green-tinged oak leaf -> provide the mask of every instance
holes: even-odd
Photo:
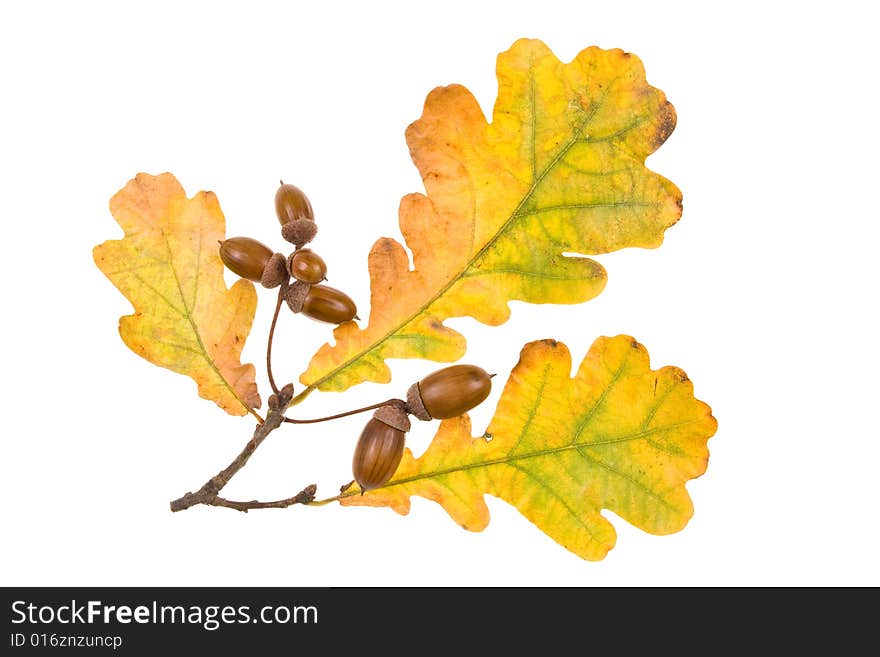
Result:
[[[249,281],[240,280],[227,290],[217,244],[225,238],[225,219],[215,195],[210,192],[201,192],[189,199],[176,178],[168,173],[154,176],[141,173],[110,199],[110,211],[125,233],[124,239],[106,241],[93,249],[94,262],[132,304],[136,312],[120,318],[119,332],[126,345],[139,355],[155,364],[189,376],[197,383],[200,396],[214,402],[230,414],[243,415],[260,406],[253,365],[240,363],[240,355],[253,320],[257,302],[255,289]]]
[[[389,237],[376,241],[367,260],[371,279],[371,312],[365,329],[350,321],[334,330],[335,343],[322,346],[300,379],[311,389],[341,391],[362,381],[389,382],[390,374],[385,358],[420,358],[450,363],[465,354],[465,337],[441,323],[447,318],[469,316],[492,326],[508,320],[510,299],[536,303],[574,304],[587,300],[602,292],[607,277],[602,266],[589,258],[563,254],[601,254],[627,247],[655,248],[661,244],[665,230],[681,217],[681,194],[674,184],[645,167],[645,158],[662,144],[674,129],[676,114],[663,92],[647,84],[641,60],[620,50],[584,49],[569,63],[561,63],[541,41],[523,39],[497,57],[498,94],[491,123],[487,122],[474,96],[459,84],[436,89],[427,97],[422,116],[405,131],[411,156],[423,179],[426,194],[409,194],[402,199],[399,212],[400,229],[413,257],[412,268],[405,247]]]
[[[694,398],[692,384],[682,370],[671,366],[651,371],[647,350],[630,336],[601,337],[591,347],[574,378],[570,378],[571,360],[567,346],[552,340],[527,343],[503,391],[491,424],[483,436],[473,437],[468,416],[442,421],[436,436],[423,455],[416,459],[408,449],[393,479],[384,486],[361,495],[356,486],[339,497],[342,505],[388,506],[405,515],[410,509],[410,496],[416,495],[440,503],[463,528],[479,532],[489,524],[485,493],[509,502],[551,538],[584,559],[601,560],[616,543],[615,528],[600,512],[606,508],[650,534],[667,534],[682,530],[694,512],[685,484],[704,473],[708,460],[707,442],[717,427],[708,405]]]

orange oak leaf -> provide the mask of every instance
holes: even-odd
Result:
[[[413,255],[413,267],[404,246],[389,237],[378,240],[370,251],[371,307],[368,325],[362,329],[353,322],[342,324],[334,332],[335,342],[321,347],[300,379],[307,389],[341,391],[362,381],[389,382],[388,358],[419,358],[451,363],[465,354],[465,338],[442,323],[449,317],[469,316],[492,326],[508,320],[510,299],[538,303],[580,303],[601,293],[606,281],[605,269],[592,259],[565,254],[601,254],[627,247],[655,248],[661,244],[665,230],[681,217],[681,194],[673,183],[644,167],[645,158],[665,141],[675,127],[676,114],[662,92],[647,83],[640,59],[624,51],[586,48],[569,63],[561,63],[542,41],[522,39],[497,58],[499,90],[491,124],[487,122],[474,96],[459,84],[433,90],[427,98],[422,116],[405,131],[411,155],[424,181],[426,193],[404,196],[399,211],[400,230]]]
[[[177,179],[168,172],[157,176],[140,173],[110,199],[110,211],[125,233],[124,239],[107,241],[95,247],[93,251],[94,262],[133,305],[136,313],[119,318],[119,333],[126,345],[139,355],[155,364],[189,376],[197,383],[200,396],[213,402],[232,415],[245,415],[260,406],[253,365],[240,363],[240,355],[253,320],[257,302],[255,289],[249,281],[240,280],[227,290],[217,244],[225,238],[225,218],[213,192],[201,192],[189,199]]]

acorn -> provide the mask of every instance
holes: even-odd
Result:
[[[316,284],[326,279],[326,265],[323,259],[318,255],[309,249],[298,249],[292,253],[287,261],[287,265],[290,275],[299,281],[311,284]]]
[[[405,445],[405,437],[410,425],[406,412],[401,407],[388,405],[382,407],[375,412],[373,418],[368,421],[360,436],[353,455],[352,468],[354,478],[363,492],[380,487],[389,481],[397,469],[402,458]]]
[[[229,270],[243,278],[257,282],[268,288],[277,287],[287,278],[286,260],[283,254],[272,252],[270,248],[257,240],[247,237],[233,237],[220,242],[219,254],[222,261]]]
[[[453,418],[463,414],[475,407],[487,398],[491,391],[491,376],[479,366],[461,364],[450,366],[432,373],[410,387],[407,393],[406,410],[419,419],[424,421]]]
[[[337,324],[357,318],[357,311],[356,306],[352,299],[342,291],[326,285],[311,285],[302,303],[301,313],[318,321]]]
[[[287,184],[282,181],[275,195],[275,204],[276,214],[280,223],[283,225],[289,222],[305,219],[310,221],[314,221],[314,214],[310,202],[304,193],[297,187],[291,184]]]
[[[299,248],[313,240],[317,231],[317,226],[314,221],[314,215],[312,207],[306,195],[296,186],[281,182],[275,196],[275,206],[278,219],[282,226],[281,232],[284,239]]]

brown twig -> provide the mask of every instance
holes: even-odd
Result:
[[[239,508],[235,505],[262,504],[249,502],[239,503],[223,500],[227,504],[219,503],[219,493],[231,479],[247,462],[254,452],[268,435],[282,424],[284,419],[283,411],[290,402],[293,392],[293,385],[287,384],[278,393],[278,404],[270,406],[266,419],[257,426],[252,437],[234,460],[225,468],[209,480],[196,492],[189,492],[169,504],[172,512],[182,511],[199,504]],[[258,506],[252,506],[248,508],[262,508]]]
[[[316,484],[311,484],[292,497],[274,501],[266,502],[262,502],[255,500],[242,502],[229,500],[219,497],[215,497],[208,503],[211,505],[229,508],[243,512],[247,512],[252,509],[285,508],[297,504],[309,504],[314,501],[317,488]]]

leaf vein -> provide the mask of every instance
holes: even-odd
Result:
[[[513,268],[493,268],[491,269],[476,269],[463,275],[462,278],[472,278],[485,275],[500,274],[515,274],[527,277],[569,281],[574,280],[580,281],[594,278],[594,276],[564,276],[556,275],[546,272],[534,272]]]
[[[571,443],[575,444],[592,421],[598,408],[602,405],[613,388],[619,381],[627,364],[629,356],[629,352],[627,352],[618,368],[614,373],[598,399],[587,414],[578,425]]]
[[[519,217],[526,217],[548,212],[585,209],[587,210],[602,209],[625,208],[632,209],[638,207],[660,207],[661,203],[656,203],[641,201],[616,201],[614,202],[588,203],[578,203],[562,204],[537,208],[519,214]]]
[[[535,402],[530,409],[528,417],[524,423],[521,431],[515,442],[507,452],[508,455],[513,454],[516,450],[530,427],[536,415],[541,402],[549,373],[550,367],[549,362],[542,371],[541,383],[535,397]]]
[[[651,114],[649,113],[639,117],[631,123],[616,131],[607,135],[593,138],[588,136],[578,139],[578,142],[588,144],[600,143],[610,141],[631,131],[642,124],[651,119]]]
[[[179,297],[184,304],[185,311],[184,316],[189,324],[195,337],[202,356],[210,368],[219,379],[221,383],[233,396],[246,411],[250,411],[251,407],[241,398],[238,392],[222,373],[205,347],[200,330],[191,313],[191,309],[186,306],[186,299],[182,287],[173,259],[173,255],[167,234],[163,231],[164,242],[168,253],[168,265],[173,275],[176,284]]]
[[[182,317],[186,317],[186,313],[176,306],[161,292],[145,280],[140,275],[136,274],[133,276],[148,290],[158,297],[175,313]]]
[[[536,142],[537,124],[536,101],[536,94],[534,68],[534,59],[532,55],[529,60],[528,74],[529,80],[529,89],[530,139],[530,161],[532,182],[535,182],[537,175]]]
[[[613,467],[609,464],[597,458],[590,456],[583,451],[587,447],[581,446],[577,450],[582,457],[614,475],[627,481],[640,490],[647,496],[657,501],[665,507],[674,511],[675,507],[666,499],[652,490],[647,486],[627,473]]]
[[[590,541],[599,542],[596,537],[590,525],[582,520],[580,516],[575,509],[571,507],[565,499],[556,492],[554,488],[549,485],[542,479],[527,469],[515,464],[511,464],[511,467],[521,472],[534,481],[540,488],[544,490],[562,506],[567,511],[577,524],[583,528],[590,536]]]

